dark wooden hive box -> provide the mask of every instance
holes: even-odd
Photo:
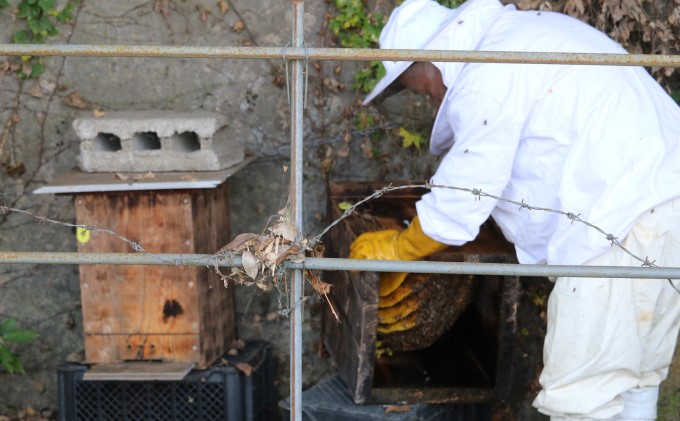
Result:
[[[327,306],[323,306],[323,333],[325,346],[334,359],[355,403],[488,403],[507,394],[511,375],[512,339],[515,329],[514,311],[519,298],[519,277],[475,275],[473,300],[448,330],[432,345],[424,349],[398,352],[377,358],[375,353],[378,321],[378,301],[379,273],[372,272],[329,271],[324,274],[325,280],[333,285],[330,298],[341,320],[337,321]],[[427,190],[411,188],[390,192],[363,205],[354,213],[331,230],[325,240],[328,257],[347,257],[350,243],[360,234],[368,230],[402,227],[416,215],[415,203]],[[514,250],[491,220],[486,222],[476,240],[460,247],[451,247],[429,259],[456,262],[515,263]],[[329,184],[328,214],[332,222],[343,214],[343,202],[355,203],[383,187],[388,183],[345,182]],[[450,282],[457,282],[456,275],[450,275]]]

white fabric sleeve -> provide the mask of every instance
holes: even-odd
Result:
[[[478,189],[485,193],[500,197],[512,174],[513,162],[520,138],[520,128],[502,104],[485,94],[470,90],[454,93],[449,101],[442,105],[448,108],[438,118],[445,118],[455,134],[455,142],[444,158],[431,180],[431,184],[470,189]],[[487,197],[477,197],[468,191],[446,188],[433,188],[430,193],[425,194],[416,206],[422,228],[426,234],[435,240],[449,245],[461,245],[475,238],[479,232],[480,226],[489,216],[498,200]]]

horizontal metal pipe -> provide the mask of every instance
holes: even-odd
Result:
[[[294,269],[325,270],[330,271],[343,270],[454,274],[471,274],[513,276],[552,276],[627,278],[680,279],[680,268],[658,267],[569,266],[565,265],[531,265],[484,263],[456,262],[398,261],[345,259],[337,258],[307,258],[301,263],[287,262],[287,268]],[[149,255],[142,253],[87,253],[65,252],[0,252],[0,264],[103,264],[126,265],[172,265],[213,267],[216,262],[221,267],[241,266],[241,257],[233,257],[228,259],[213,255],[199,254],[157,254]]]
[[[137,253],[90,253],[68,252],[22,252],[0,251],[0,264],[99,264],[122,265],[168,265],[191,266],[213,266],[217,260],[220,267],[242,266],[240,256],[223,259],[219,256],[202,254],[173,254],[161,253],[157,254]]]
[[[500,275],[507,276],[544,276],[559,277],[563,276],[584,277],[631,278],[680,279],[680,268],[642,267],[583,266],[553,265],[534,265],[458,262],[399,261],[345,259],[333,258],[308,258],[302,263],[288,263],[288,267],[302,266],[306,269],[317,270],[346,270],[390,272],[460,274]]]
[[[342,60],[366,61],[371,60],[394,61],[412,61],[506,63],[567,64],[588,65],[634,65],[660,67],[680,67],[680,55],[611,54],[581,53],[469,51],[417,50],[329,48],[271,47],[213,47],[179,46],[125,45],[77,45],[59,44],[51,45],[29,44],[0,44],[0,55],[53,56],[138,57],[195,58],[283,59]]]

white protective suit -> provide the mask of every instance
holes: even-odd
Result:
[[[677,219],[667,218],[647,237],[659,240],[651,246],[649,240],[633,250],[661,265],[680,266],[680,229],[671,230],[680,223],[680,201],[675,212],[671,201],[680,196],[680,109],[642,67],[517,64],[433,63],[441,72],[447,91],[434,123],[430,148],[435,155],[446,153],[431,183],[474,189],[509,200],[572,213],[623,241],[641,216],[660,206]],[[541,392],[535,403],[539,410],[558,419],[608,419],[621,415],[627,419],[655,419],[649,408],[638,410],[627,401],[623,415],[624,398],[640,389],[648,402],[656,402],[657,384],[665,378],[678,332],[680,300],[666,281],[603,280],[598,288],[579,288],[593,279],[557,279],[556,290],[567,287],[575,304],[565,304],[556,292],[551,295]],[[496,0],[471,0],[453,11],[428,0],[409,0],[396,9],[381,35],[381,48],[418,48],[441,50],[626,53],[624,49],[596,29],[557,12],[517,11],[514,6],[503,6]],[[564,215],[528,209],[486,197],[474,198],[469,192],[435,188],[416,204],[423,232],[440,242],[457,246],[476,238],[481,224],[491,215],[516,248],[519,263],[637,265],[641,263],[618,254],[604,234]],[[368,97],[367,102],[388,85],[409,63],[386,63],[388,78]],[[659,366],[641,367],[644,351],[640,344],[653,343]],[[654,314],[651,327],[642,329],[627,308]],[[630,291],[636,288],[653,291],[640,303]],[[435,34],[418,41],[422,29],[435,27]],[[653,328],[663,312],[662,330]],[[637,348],[628,356],[621,347]],[[583,344],[575,353],[570,344]],[[606,289],[612,284],[624,292]],[[581,329],[584,323],[591,323],[590,329]],[[616,300],[615,310],[606,306]],[[647,369],[655,371],[651,381]],[[651,255],[649,249],[665,256]]]

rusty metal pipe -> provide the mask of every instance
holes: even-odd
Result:
[[[669,67],[680,67],[680,55],[612,54],[588,53],[513,52],[481,51],[409,50],[383,49],[313,48],[307,49],[297,46],[285,48],[285,58],[292,60],[308,59],[313,60],[339,60],[362,61],[376,60],[387,61],[408,61],[461,62],[543,64],[605,65]],[[21,56],[25,55],[42,56],[122,57],[193,58],[273,59],[282,59],[284,55],[284,47],[213,47],[179,46],[123,45],[49,45],[27,44],[0,44],[0,55],[9,56]]]

